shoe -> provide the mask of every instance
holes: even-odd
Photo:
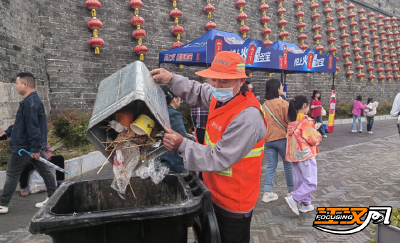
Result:
[[[0,213],[1,213],[3,214],[8,213],[8,207],[4,206],[0,206]]]
[[[326,138],[327,138],[327,135],[324,135],[321,137]]]
[[[355,133],[356,132],[358,131],[356,130],[351,130],[351,132]]]
[[[29,190],[27,189],[22,189],[21,192],[21,196],[23,197],[27,197],[29,194]]]
[[[48,202],[49,198],[47,197],[46,196],[46,200],[42,202],[38,203],[35,204],[35,207],[40,208],[41,208]]]
[[[369,134],[370,134],[374,133],[371,131],[366,132]]]
[[[362,133],[362,130],[359,130],[359,133]]]
[[[291,194],[289,197],[285,197],[285,199],[290,208],[295,214],[299,216],[299,212],[298,210],[297,203],[293,198]]]
[[[265,192],[262,199],[263,202],[266,203],[277,200],[278,199],[278,195],[272,192]]]
[[[314,209],[314,206],[310,204],[311,205],[307,205],[301,204],[301,205],[298,209],[299,212],[304,213],[311,211],[315,210]]]

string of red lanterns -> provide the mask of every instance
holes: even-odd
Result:
[[[342,31],[341,39],[344,40],[345,43],[343,45],[342,43],[342,48],[345,48],[346,52],[348,47],[349,46],[348,43],[346,43],[346,40],[348,36],[349,35],[345,33],[346,28],[347,30],[347,25],[344,25],[343,22],[346,18],[342,14],[344,10],[344,7],[341,6],[341,2],[342,4],[343,0],[336,0],[334,1],[338,4],[338,8],[336,10],[339,14],[338,21],[340,21],[340,28],[339,26],[340,31]],[[336,68],[336,74],[335,72],[336,76],[339,70],[340,72],[340,68],[338,65]],[[337,61],[339,61],[339,59],[337,56]]]
[[[394,48],[398,50],[397,56],[399,56],[400,58],[400,51],[399,53],[400,47],[399,31],[396,29],[400,26],[395,22],[397,21],[397,17],[392,17],[392,19],[393,25],[392,25],[394,33],[393,34],[394,38],[397,38],[393,41],[396,42],[397,42],[397,46]],[[392,62],[393,68],[393,73],[397,76],[393,77],[397,80],[400,79],[400,75],[398,74],[399,70],[398,66],[397,68],[398,62],[397,60],[396,60]]]
[[[350,13],[348,16],[351,20],[350,26],[353,27],[353,32],[352,30],[351,34],[353,37],[352,44],[357,48],[353,49],[353,53],[354,52],[356,56],[355,58],[356,62],[359,58],[358,55],[360,49],[356,47],[358,46],[356,45],[360,42],[359,41],[356,37],[356,36],[358,33],[359,32],[355,30],[355,27],[358,25],[357,22],[354,22],[355,13],[353,13],[353,10],[355,6],[353,4],[349,4],[347,7]],[[347,76],[351,79],[354,74],[354,72],[350,70],[352,63],[351,61],[347,61],[345,64],[349,71],[346,73],[346,77]],[[346,60],[348,60],[347,58]]]
[[[215,7],[209,2],[212,0],[207,0],[207,5],[204,9],[204,10],[208,15],[209,23],[208,21],[206,25],[205,26],[205,27],[208,31],[212,29],[215,29],[216,28],[216,24],[215,23],[211,21],[212,15],[212,14],[215,10]]]
[[[181,12],[178,8],[177,10],[177,1],[179,0],[170,0],[173,2],[173,6],[174,8],[170,13],[170,17],[174,19],[175,26],[172,29],[172,33],[177,36],[177,43],[176,41],[173,45],[173,48],[175,48],[179,47],[183,45],[184,44],[180,42],[181,36],[184,32],[184,28],[183,27],[179,25],[179,18],[182,17],[182,10]],[[181,68],[184,66],[180,65]]]
[[[135,46],[134,51],[136,54],[140,56],[140,60],[144,61],[144,56],[147,52],[147,48],[146,46],[142,44],[142,40],[146,35],[146,31],[140,28],[145,23],[144,18],[139,16],[139,9],[143,7],[143,4],[141,0],[130,0],[129,5],[134,11],[135,16],[131,18],[131,23],[132,25],[137,27],[137,29],[133,31],[132,36],[136,39],[138,40],[138,45]]]
[[[303,23],[304,12],[300,10],[303,4],[303,1],[299,0],[294,3],[295,7],[297,7],[298,11],[296,14],[296,16],[299,20],[299,25],[298,23],[297,27],[300,31],[300,33],[303,33],[303,29],[307,26],[305,25],[307,24]],[[307,48],[308,50],[308,45],[307,45],[303,42],[307,39],[307,35],[303,34],[301,34],[298,36],[298,40],[302,41],[301,42],[300,50],[301,48],[304,52]]]
[[[278,24],[281,28],[282,31],[281,32],[279,35],[279,37],[283,39],[283,41],[286,41],[286,39],[289,35],[289,33],[283,29],[285,28],[285,27],[288,23],[288,21],[284,19],[284,14],[286,13],[286,9],[282,7],[282,5],[285,0],[275,0],[279,5],[279,10],[278,8],[277,13],[280,17],[280,22],[279,20]]]
[[[376,69],[373,67],[371,67],[371,63],[374,61],[370,58],[369,57],[372,52],[369,49],[370,44],[367,40],[369,36],[369,35],[365,33],[368,28],[366,25],[363,25],[362,29],[364,34],[363,35],[362,37],[364,38],[364,47],[367,49],[364,51],[364,55],[366,56],[365,64],[367,65],[367,71],[369,74],[368,79],[372,81],[370,82],[374,82],[374,80],[376,77],[371,73]],[[375,15],[372,11],[371,13],[367,14],[370,19],[369,25],[371,26],[370,32],[373,33],[374,33],[374,29],[373,31],[374,26],[376,23],[373,19]],[[373,36],[371,40],[375,40]]]
[[[366,48],[368,48],[369,42],[367,42],[367,37],[368,39],[369,35],[365,34],[365,28],[366,26],[364,24],[366,20],[367,19],[363,16],[365,12],[365,10],[364,9],[360,9],[358,12],[358,13],[360,16],[359,21],[361,24],[360,30],[362,30],[364,34],[363,35],[364,41],[365,41],[363,45]],[[358,64],[356,68],[359,72],[357,77],[362,81],[365,76],[366,75],[362,72],[364,68],[364,66],[360,63],[362,59],[362,56],[358,56],[356,57]]]
[[[243,11],[244,6],[245,8],[246,2],[245,0],[238,0],[236,3],[236,8],[237,6],[240,10],[240,12],[238,16],[237,17],[238,20],[241,21],[241,26],[239,30],[242,35],[243,33],[243,38],[246,38],[246,34],[249,33],[250,29],[248,26],[246,26],[244,21],[247,19],[247,13],[246,15]]]
[[[270,19],[267,15],[266,17],[266,11],[270,10],[269,9],[269,5],[265,3],[265,0],[262,0],[262,3],[259,9],[263,14],[263,15],[260,20],[260,21],[263,25],[264,29],[263,28],[262,33],[265,37],[264,46],[267,47],[273,44],[273,42],[269,40],[269,36],[271,33],[272,32],[270,28],[267,27],[267,25],[270,21]]]
[[[319,33],[319,31],[322,27],[320,25],[316,24],[317,25],[314,25],[312,29],[314,30],[316,35],[314,36],[314,40],[315,40],[317,45],[319,45],[315,48],[320,51],[318,52],[321,54],[324,49],[324,47],[320,45],[319,44],[322,37]],[[320,15],[321,14],[317,13],[317,9],[319,6],[319,4],[315,3],[315,0],[312,0],[311,9],[312,9],[314,14],[312,15],[312,19],[317,23],[320,16]]]
[[[89,45],[95,48],[95,54],[100,54],[100,49],[98,49],[104,45],[104,41],[102,38],[98,37],[98,30],[100,30],[101,29],[103,25],[101,21],[96,18],[96,10],[97,10],[101,7],[101,3],[97,0],[88,0],[84,3],[86,7],[91,10],[92,17],[93,18],[88,21],[88,26],[92,31],[93,29],[93,35],[94,36],[89,39]]]

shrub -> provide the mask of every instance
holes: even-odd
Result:
[[[91,112],[87,111],[83,111],[75,109],[66,109],[62,111],[53,115],[52,116],[52,124],[54,125],[54,129],[55,135],[59,137],[62,141],[64,145],[68,147],[81,146],[89,144],[90,142],[86,136],[86,132],[88,128],[88,124],[91,117]]]
[[[391,217],[390,221],[391,221],[390,225],[400,228],[400,208],[395,207],[395,208],[392,209]],[[370,227],[375,235],[374,237],[370,239],[370,243],[376,243],[376,235],[377,227],[372,225],[370,225]]]
[[[6,170],[7,164],[8,161],[11,156],[11,150],[9,148],[9,142],[7,141],[0,141],[0,171],[2,170]]]

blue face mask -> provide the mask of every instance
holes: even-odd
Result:
[[[230,88],[215,88],[211,86],[211,90],[212,94],[216,100],[221,102],[225,102],[229,100],[234,97],[233,93],[233,89],[236,87],[237,83],[236,84],[236,85]]]

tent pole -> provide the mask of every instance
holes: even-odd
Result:
[[[283,78],[284,74],[282,73],[285,71],[281,70],[281,83],[283,83]]]
[[[286,71],[284,71],[284,82],[286,85]]]
[[[335,73],[333,73],[333,77],[332,90],[335,90],[335,83],[334,85],[335,79]]]
[[[161,65],[159,62],[159,67],[160,69],[160,65]]]

